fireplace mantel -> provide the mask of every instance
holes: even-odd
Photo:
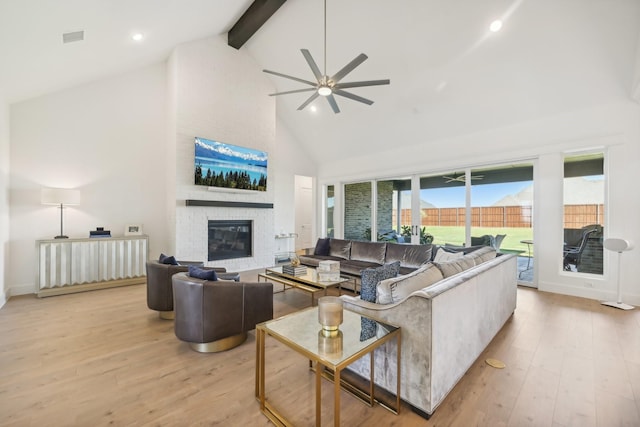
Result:
[[[269,209],[273,209],[274,206],[273,203],[243,202],[227,201],[199,200],[188,199],[184,201],[186,206],[213,207],[243,208]]]

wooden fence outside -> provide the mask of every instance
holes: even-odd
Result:
[[[473,227],[508,228],[532,228],[532,206],[501,206],[491,207],[471,207],[471,222]],[[596,224],[604,225],[604,206],[600,204],[587,204],[583,205],[565,205],[564,218],[564,228],[580,228],[587,225]],[[466,208],[457,208],[422,208],[421,213],[421,225],[426,227],[433,226],[465,226]],[[401,214],[401,225],[411,225],[411,209],[402,209]],[[395,211],[393,217],[393,224],[397,223]]]

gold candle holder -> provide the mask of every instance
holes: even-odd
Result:
[[[318,332],[318,351],[320,355],[331,357],[339,357],[342,355],[343,343],[343,338],[342,331],[339,330],[335,331],[335,336],[326,336],[324,329],[323,329]]]
[[[322,327],[322,333],[327,337],[333,337],[337,336],[339,326],[343,321],[343,302],[339,297],[329,296],[318,298],[318,320]]]

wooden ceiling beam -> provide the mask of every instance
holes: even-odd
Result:
[[[249,39],[280,7],[287,0],[255,0],[233,26],[228,33],[228,45],[238,49],[244,45]]]

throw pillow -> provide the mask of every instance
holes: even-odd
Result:
[[[447,252],[447,251],[440,248],[437,252],[434,259],[434,262],[446,262],[455,260],[461,258],[465,254],[462,252]]]
[[[496,250],[492,247],[486,246],[467,254],[464,257],[472,259],[476,266],[480,264],[496,257]]]
[[[361,317],[361,323],[360,342],[365,341],[375,336],[377,331],[377,326],[378,326],[377,322],[369,318]]]
[[[475,266],[475,263],[473,259],[466,257],[459,257],[461,258],[452,261],[444,262],[439,263],[434,261],[434,265],[441,271],[445,279],[451,276],[464,271]]]
[[[214,281],[218,280],[217,274],[215,270],[209,270],[194,266],[188,266],[189,271],[188,273],[190,277],[192,277],[204,280]]]
[[[316,244],[314,251],[314,255],[320,255],[325,256],[329,255],[330,243],[329,245],[330,241],[329,238],[319,238]]]
[[[163,264],[174,265],[179,265],[179,264],[175,258],[175,256],[168,256],[162,253],[161,253],[159,258],[159,262]]]
[[[379,304],[389,304],[399,302],[414,292],[429,286],[443,279],[443,273],[434,264],[429,263],[408,274],[389,279],[384,280],[379,283],[377,287],[377,298],[376,302]]]
[[[376,301],[376,292],[377,286],[380,281],[394,277],[398,275],[401,262],[397,261],[389,264],[384,264],[383,266],[374,268],[368,268],[362,271],[361,276],[361,292],[360,296],[362,300],[375,303]]]

